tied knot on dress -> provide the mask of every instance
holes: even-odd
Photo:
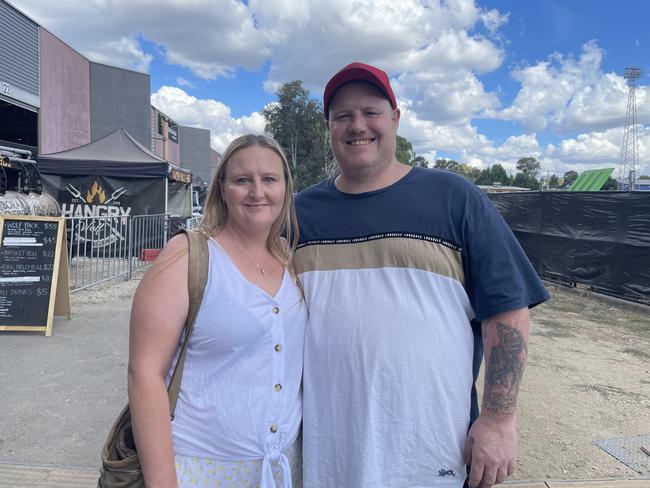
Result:
[[[262,474],[260,488],[277,488],[273,475],[272,464],[277,462],[280,468],[282,482],[279,488],[292,488],[292,482],[290,465],[287,456],[280,451],[278,447],[274,447],[264,455],[262,466]]]

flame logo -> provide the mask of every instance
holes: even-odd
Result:
[[[97,196],[100,204],[104,203],[106,199],[106,195],[104,191],[99,184],[95,181],[92,186],[90,191],[87,192],[85,199],[88,204],[92,204],[93,200]]]

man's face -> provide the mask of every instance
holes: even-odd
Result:
[[[400,114],[399,109],[393,109],[390,103],[383,93],[369,83],[361,82],[352,82],[339,89],[330,104],[329,118],[327,122],[333,153],[339,163],[344,174],[359,172],[369,174],[377,174],[373,171],[367,172],[363,170],[381,170],[389,166],[395,159],[396,137]]]

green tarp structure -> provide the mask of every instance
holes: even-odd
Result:
[[[579,175],[575,182],[570,186],[569,191],[599,191],[605,184],[615,168],[604,168],[606,169],[592,170],[585,171]]]

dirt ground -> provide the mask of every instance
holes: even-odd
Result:
[[[646,310],[617,304],[594,295],[583,296],[566,288],[547,285],[553,299],[532,310],[528,361],[520,395],[518,411],[519,451],[518,467],[511,480],[633,478],[639,475],[594,444],[595,440],[650,434],[650,306]],[[72,305],[99,303],[119,297],[132,297],[142,272],[129,281],[118,279],[101,286],[72,294]]]
[[[581,296],[564,288],[550,285],[551,300],[532,310],[528,362],[519,398],[518,416],[519,446],[518,468],[513,477],[518,480],[613,478],[640,476],[594,444],[595,440],[650,434],[650,307],[643,311],[589,296]]]

